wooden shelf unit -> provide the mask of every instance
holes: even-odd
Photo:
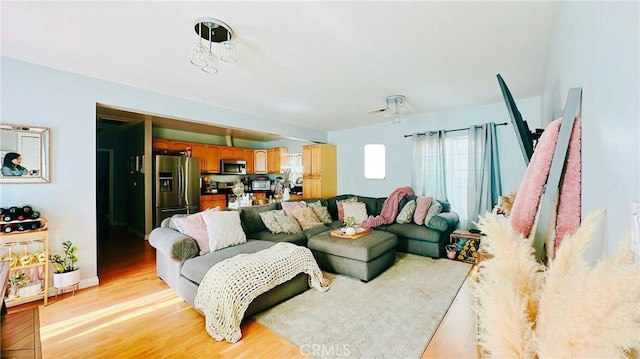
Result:
[[[15,272],[22,271],[30,276],[31,284],[41,283],[41,289],[39,294],[13,298],[8,298],[6,293],[2,293],[6,306],[10,307],[33,301],[43,299],[44,305],[47,305],[48,298],[47,293],[49,277],[48,263],[49,251],[49,236],[48,229],[31,230],[0,235],[0,257],[5,260],[9,260],[9,254],[15,254],[18,258],[18,265],[9,268],[10,275]],[[38,251],[44,251],[44,261],[22,265],[20,262],[20,257],[24,256],[25,249],[32,256]],[[0,225],[9,224],[17,224],[23,222],[30,222],[38,220],[46,222],[44,218],[25,220],[24,221],[0,222]]]

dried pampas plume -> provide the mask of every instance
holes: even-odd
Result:
[[[600,262],[592,267],[584,260],[584,253],[594,235],[594,229],[598,221],[604,219],[604,210],[588,215],[579,229],[563,241],[548,269],[536,261],[530,242],[515,233],[508,222],[500,222],[494,213],[481,218],[478,226],[487,235],[485,241],[487,251],[493,258],[482,262],[476,290],[479,325],[479,342],[487,357],[533,358],[625,357],[628,351],[640,345],[640,312],[637,307],[640,300],[639,264],[634,261],[629,240],[625,241],[614,257]]]

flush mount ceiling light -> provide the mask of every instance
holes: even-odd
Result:
[[[207,73],[218,73],[218,57],[213,51],[213,43],[218,43],[220,50],[220,60],[229,63],[235,63],[237,60],[235,56],[235,44],[231,42],[232,36],[232,29],[226,24],[219,20],[211,18],[202,18],[195,20],[194,29],[198,37],[198,42],[191,47],[191,63]]]
[[[386,98],[387,107],[384,110],[386,118],[391,119],[393,124],[400,124],[400,115],[405,113],[405,109],[404,102],[406,97],[402,95],[393,95]]]

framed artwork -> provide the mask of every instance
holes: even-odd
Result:
[[[18,124],[0,123],[0,184],[7,183],[17,184],[28,183],[50,183],[50,129],[45,127],[40,127]]]

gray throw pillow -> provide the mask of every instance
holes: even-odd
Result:
[[[425,225],[429,226],[429,223],[433,217],[434,217],[442,212],[442,205],[436,200],[432,200],[425,219],[424,221]]]
[[[282,228],[278,222],[275,216],[277,210],[270,210],[272,211],[260,212],[259,215],[267,229],[270,231],[274,234],[283,232]]]

